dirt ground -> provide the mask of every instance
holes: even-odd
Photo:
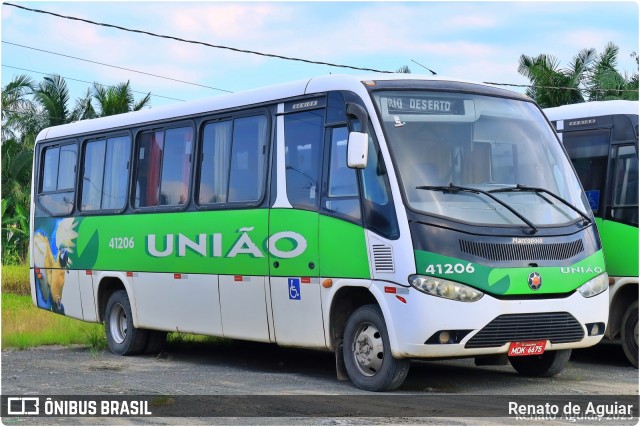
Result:
[[[516,374],[511,366],[475,366],[473,359],[413,362],[407,381],[396,392],[385,394],[369,393],[356,389],[350,382],[335,380],[334,354],[306,350],[281,348],[274,345],[237,342],[191,344],[184,348],[173,348],[157,356],[121,357],[106,351],[95,352],[81,347],[44,347],[23,351],[3,351],[1,357],[2,395],[36,395],[127,396],[174,396],[177,402],[197,395],[204,404],[220,404],[220,398],[229,398],[217,417],[83,417],[79,418],[14,416],[1,419],[5,425],[291,425],[369,425],[392,424],[443,425],[549,424],[560,425],[592,424],[633,425],[639,420],[604,419],[596,420],[535,419],[497,418],[480,414],[478,407],[512,398],[520,403],[530,403],[532,398],[573,397],[577,399],[603,399],[609,396],[638,396],[638,370],[629,366],[619,346],[605,345],[575,352],[567,368],[555,378],[526,378]],[[415,410],[421,404],[431,407],[426,417]],[[268,397],[275,398],[275,407],[266,410]],[[311,405],[316,408],[312,416],[301,416]],[[357,416],[341,417],[349,407]]]

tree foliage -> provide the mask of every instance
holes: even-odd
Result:
[[[2,264],[25,263],[28,250],[29,219],[33,149],[36,137],[40,131],[47,127],[142,109],[150,105],[150,93],[136,103],[129,82],[107,88],[96,83],[81,97],[76,100],[74,107],[70,109],[70,94],[66,81],[61,76],[55,75],[46,76],[38,84],[26,75],[18,75],[2,89],[1,201],[2,205]]]
[[[541,107],[545,108],[588,101],[619,99],[638,100],[638,71],[631,76],[623,75],[616,69],[619,49],[614,43],[608,43],[603,52],[599,56],[595,48],[583,49],[574,57],[566,68],[560,68],[560,61],[552,55],[542,54],[535,57],[521,55],[519,62],[518,72],[530,80],[531,86],[526,90],[526,94],[536,101]]]

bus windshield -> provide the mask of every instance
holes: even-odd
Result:
[[[373,93],[409,207],[416,211],[443,216],[454,220],[489,225],[524,225],[523,218],[535,225],[547,226],[564,224],[582,219],[581,212],[587,212],[588,204],[582,193],[580,185],[566,156],[552,130],[537,107],[532,103],[510,99],[471,94],[427,91],[382,91]],[[547,191],[507,191],[517,186],[543,189]],[[482,190],[477,192],[452,190],[453,186]]]

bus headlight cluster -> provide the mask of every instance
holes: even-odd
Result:
[[[608,273],[604,273],[590,280],[578,288],[578,290],[583,297],[587,298],[595,296],[603,292],[608,288],[609,284]]]
[[[460,283],[444,279],[434,277],[418,275],[411,275],[408,280],[412,287],[424,293],[435,296],[463,302],[473,302],[479,300],[484,294],[476,289]]]

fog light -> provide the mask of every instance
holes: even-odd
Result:
[[[449,342],[451,337],[450,338],[450,333],[447,331],[441,331],[439,335],[439,341],[441,344],[445,344]]]
[[[449,344],[459,344],[472,330],[441,330],[434,333],[424,344],[434,345]]]
[[[605,331],[605,327],[604,323],[600,322],[598,323],[590,323],[585,325],[589,336],[596,336],[603,335]]]

